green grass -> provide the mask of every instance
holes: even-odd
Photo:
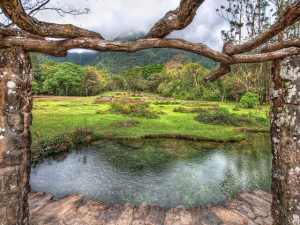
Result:
[[[34,102],[33,116],[34,116],[32,129],[33,137],[33,146],[36,146],[43,141],[53,139],[58,136],[63,136],[67,134],[73,133],[76,129],[84,127],[90,127],[99,138],[120,139],[136,139],[146,137],[178,137],[202,140],[219,141],[229,141],[240,140],[244,138],[244,134],[237,127],[206,124],[199,123],[193,118],[198,114],[194,113],[185,113],[173,112],[174,109],[180,106],[180,102],[176,105],[158,105],[154,102],[149,105],[154,111],[158,113],[159,118],[151,119],[132,117],[124,115],[112,113],[110,110],[110,104],[93,104],[96,97],[78,98],[60,98],[50,97],[48,98],[40,98]],[[267,105],[257,112],[255,109],[242,109],[235,111],[236,103],[229,103],[207,102],[207,108],[210,105],[217,105],[229,109],[229,111],[240,115],[251,113],[257,115],[266,117],[268,108]],[[136,126],[128,127],[122,127],[114,125],[115,123],[132,120],[139,122]],[[112,95],[115,93],[111,92],[107,95]],[[249,129],[255,129],[255,127],[249,127]]]

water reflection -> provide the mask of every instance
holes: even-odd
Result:
[[[250,134],[245,142],[222,144],[173,140],[120,141],[103,141],[88,147],[80,151],[71,153],[65,158],[58,161],[48,160],[32,168],[31,184],[34,189],[50,192],[60,197],[70,194],[81,193],[88,199],[97,199],[111,204],[120,203],[146,204],[159,205],[163,207],[173,207],[179,205],[190,207],[206,204],[221,204],[229,197],[233,196],[242,190],[250,191],[257,188],[269,191],[271,175],[271,157],[269,135],[258,135]]]

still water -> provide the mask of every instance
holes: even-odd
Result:
[[[249,134],[247,140],[237,143],[229,143],[225,144],[163,139],[131,141],[102,141],[77,151],[71,153],[61,159],[50,159],[34,166],[31,173],[31,184],[33,189],[52,193],[57,197],[73,194],[83,194],[86,199],[100,200],[112,204],[132,203],[137,205],[143,203],[165,207],[174,207],[180,205],[191,207],[207,204],[221,204],[229,198],[234,196],[242,190],[249,191],[259,188],[266,191],[270,190],[271,170],[271,156],[269,134]]]

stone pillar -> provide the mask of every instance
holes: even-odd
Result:
[[[7,49],[0,49],[0,225],[27,225],[29,213],[28,210],[28,202],[30,166],[30,152],[31,138],[30,129],[32,118],[31,112],[32,108],[31,83],[32,76],[31,69],[31,65],[29,53],[17,48],[11,48]]]
[[[272,193],[273,197],[272,210],[272,216],[274,220],[274,225],[300,225],[300,56],[293,56],[281,61],[277,61],[273,63],[272,73],[271,98],[271,131],[273,158],[272,177]]]

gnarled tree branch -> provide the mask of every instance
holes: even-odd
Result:
[[[60,56],[64,56],[68,50],[79,48],[84,49],[89,49],[104,52],[108,51],[123,52],[134,52],[146,49],[155,48],[170,48],[183,50],[207,57],[216,61],[221,62],[222,71],[226,71],[225,69],[230,65],[242,63],[255,63],[264,62],[287,57],[293,55],[300,54],[300,48],[294,47],[282,49],[267,53],[249,54],[239,54],[230,56],[212,49],[203,44],[197,44],[179,39],[161,39],[157,38],[149,39],[143,39],[132,41],[110,41],[97,38],[91,38],[87,37],[70,39],[62,41],[39,40],[26,37],[4,37],[0,39],[0,48],[5,48],[13,46],[21,47],[28,51],[40,52],[46,54]]]
[[[286,11],[281,19],[280,19],[273,25],[267,30],[258,36],[241,45],[228,45],[225,49],[226,54],[231,55],[243,53],[251,51],[256,48],[260,46],[268,41],[285,29],[300,19],[300,0],[297,0],[296,2],[290,5]]]
[[[219,68],[211,73],[203,79],[207,82],[212,82],[222,77],[231,72],[231,68],[230,65],[226,64],[221,64]]]
[[[39,40],[29,38],[15,37],[4,37],[0,39],[0,48],[15,46],[21,47],[28,51],[41,52],[45,54],[53,55],[58,56],[64,56],[67,50],[74,49],[74,48],[89,49],[104,52],[108,51],[127,52],[134,52],[146,49],[155,48],[171,48],[183,50],[191,52],[197,54],[205,56],[216,61],[228,63],[230,62],[231,57],[227,56],[227,55],[214,50],[203,44],[197,44],[186,41],[179,39],[161,39],[157,38],[149,39],[143,39],[132,41],[112,41],[104,40],[97,38],[89,38],[87,37],[70,39],[61,41]]]
[[[241,54],[233,55],[229,64],[220,64],[222,65],[218,69],[207,76],[203,79],[207,82],[212,82],[224,76],[228,73],[230,72],[230,65],[244,63],[258,63],[276,60],[278,59],[282,59],[293,55],[299,55],[300,53],[300,48],[295,47],[291,47],[289,48],[285,48],[278,50],[272,51],[272,52],[253,54]]]
[[[196,14],[196,12],[201,5],[204,1],[205,0],[181,0],[180,6],[175,10],[171,11],[170,11],[161,19],[154,25],[146,36],[146,38],[163,38],[167,36],[172,32],[176,30],[181,30],[188,26],[193,20]]]
[[[0,36],[11,36],[22,37],[26,37],[36,39],[45,40],[45,38],[40,36],[29,33],[21,30],[12,28],[0,27]]]
[[[23,30],[29,32],[33,34],[38,35],[45,37],[67,38],[86,37],[97,37],[103,39],[101,35],[95,32],[89,31],[75,26],[70,24],[58,24],[43,22],[37,20],[27,15],[22,6],[20,0],[0,0],[0,6],[4,14],[14,23]]]
[[[286,40],[282,42],[278,43],[274,43],[270,44],[262,49],[260,52],[263,53],[269,52],[277,50],[284,48],[295,47],[300,47],[300,40],[296,38],[291,39],[287,40]]]

